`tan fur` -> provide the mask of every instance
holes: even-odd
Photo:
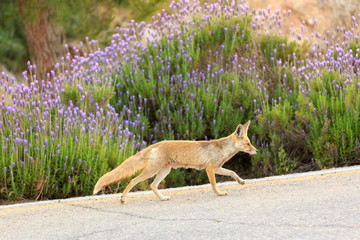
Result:
[[[133,175],[139,170],[143,169],[140,175],[131,180],[129,184],[124,191],[121,198],[121,202],[124,203],[128,192],[138,183],[152,177],[156,174],[156,178],[150,187],[161,200],[167,200],[171,198],[162,195],[158,190],[158,185],[166,176],[172,168],[184,167],[185,168],[206,169],[209,179],[215,193],[219,195],[225,195],[228,193],[219,191],[216,186],[215,174],[230,176],[241,184],[246,183],[235,172],[222,168],[222,165],[238,152],[242,151],[251,154],[256,154],[257,150],[251,144],[247,136],[247,132],[250,122],[250,121],[243,125],[239,124],[234,133],[226,137],[220,139],[208,141],[164,141],[152,145],[129,158],[118,167],[100,178],[95,186],[93,194],[97,194],[101,189],[109,185],[120,181],[123,179]]]

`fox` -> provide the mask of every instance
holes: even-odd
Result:
[[[227,192],[219,190],[216,185],[215,174],[229,176],[242,185],[246,182],[233,171],[223,168],[223,164],[229,160],[239,152],[244,152],[252,155],[256,154],[258,150],[252,145],[247,135],[248,129],[251,121],[250,120],[243,125],[239,124],[233,133],[226,137],[218,139],[205,141],[171,140],[162,141],[151,145],[125,160],[125,161],[116,168],[100,177],[94,188],[93,193],[95,195],[104,188],[110,185],[132,176],[139,171],[142,170],[140,174],[131,180],[122,194],[120,202],[123,204],[126,203],[126,196],[135,185],[156,175],[156,176],[150,187],[157,197],[163,201],[169,200],[170,196],[164,196],[159,192],[158,187],[159,183],[170,173],[171,169],[175,169],[180,167],[187,168],[193,168],[199,170],[205,169],[213,190],[217,195],[222,196],[227,195]]]

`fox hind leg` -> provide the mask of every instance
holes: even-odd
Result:
[[[149,178],[150,178],[156,174],[156,171],[154,171],[151,169],[149,169],[145,168],[141,173],[141,174],[136,177],[130,181],[130,182],[124,191],[121,197],[121,200],[120,200],[122,204],[126,202],[126,196],[132,188],[140,182],[141,182]]]
[[[158,187],[159,183],[170,173],[171,169],[171,167],[164,167],[158,172],[155,179],[151,185],[150,186],[153,191],[157,196],[159,199],[163,201],[170,200],[170,197],[168,196],[164,196],[159,192]]]
[[[214,191],[217,195],[222,196],[227,195],[227,192],[225,192],[219,191],[216,185],[215,170],[214,168],[206,168],[206,171],[210,182]]]

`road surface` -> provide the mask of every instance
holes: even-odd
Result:
[[[228,196],[216,196],[212,191],[210,185],[166,190],[162,190],[163,194],[171,196],[171,200],[162,202],[151,192],[140,192],[128,194],[127,204],[120,204],[120,195],[107,195],[4,206],[0,206],[0,239],[7,239],[360,239],[360,166],[260,179],[248,180],[246,185],[239,185],[235,182],[229,182],[218,184],[220,189],[228,191]]]

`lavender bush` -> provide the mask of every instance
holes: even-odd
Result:
[[[13,100],[12,104],[1,103],[0,142],[0,166],[1,198],[56,198],[90,194],[97,179],[104,173],[118,165],[128,157],[151,143],[166,139],[215,139],[230,134],[239,123],[252,119],[251,136],[253,142],[261,151],[251,159],[252,167],[249,173],[259,176],[285,173],[297,170],[354,164],[360,160],[359,127],[359,58],[357,18],[353,17],[354,28],[347,30],[339,27],[337,32],[324,35],[307,33],[304,25],[297,29],[287,22],[288,11],[265,9],[252,10],[242,3],[206,3],[201,7],[199,2],[182,1],[170,4],[171,13],[164,11],[153,17],[153,24],[130,22],[126,28],[119,28],[110,45],[103,49],[98,48],[96,40],[89,41],[74,52],[79,53],[73,56],[67,55],[56,65],[46,81],[36,81],[36,67],[29,63],[29,71],[24,73],[24,77],[32,82],[29,87],[23,86],[10,87],[9,79],[3,73],[1,83]],[[193,174],[191,170],[177,169],[167,177],[165,185],[172,186],[207,182],[205,172]],[[293,33],[293,37],[287,38],[281,33],[288,30]],[[242,164],[238,161],[232,161],[233,169]],[[116,186],[121,190],[126,183]],[[146,183],[139,188],[148,187]]]

